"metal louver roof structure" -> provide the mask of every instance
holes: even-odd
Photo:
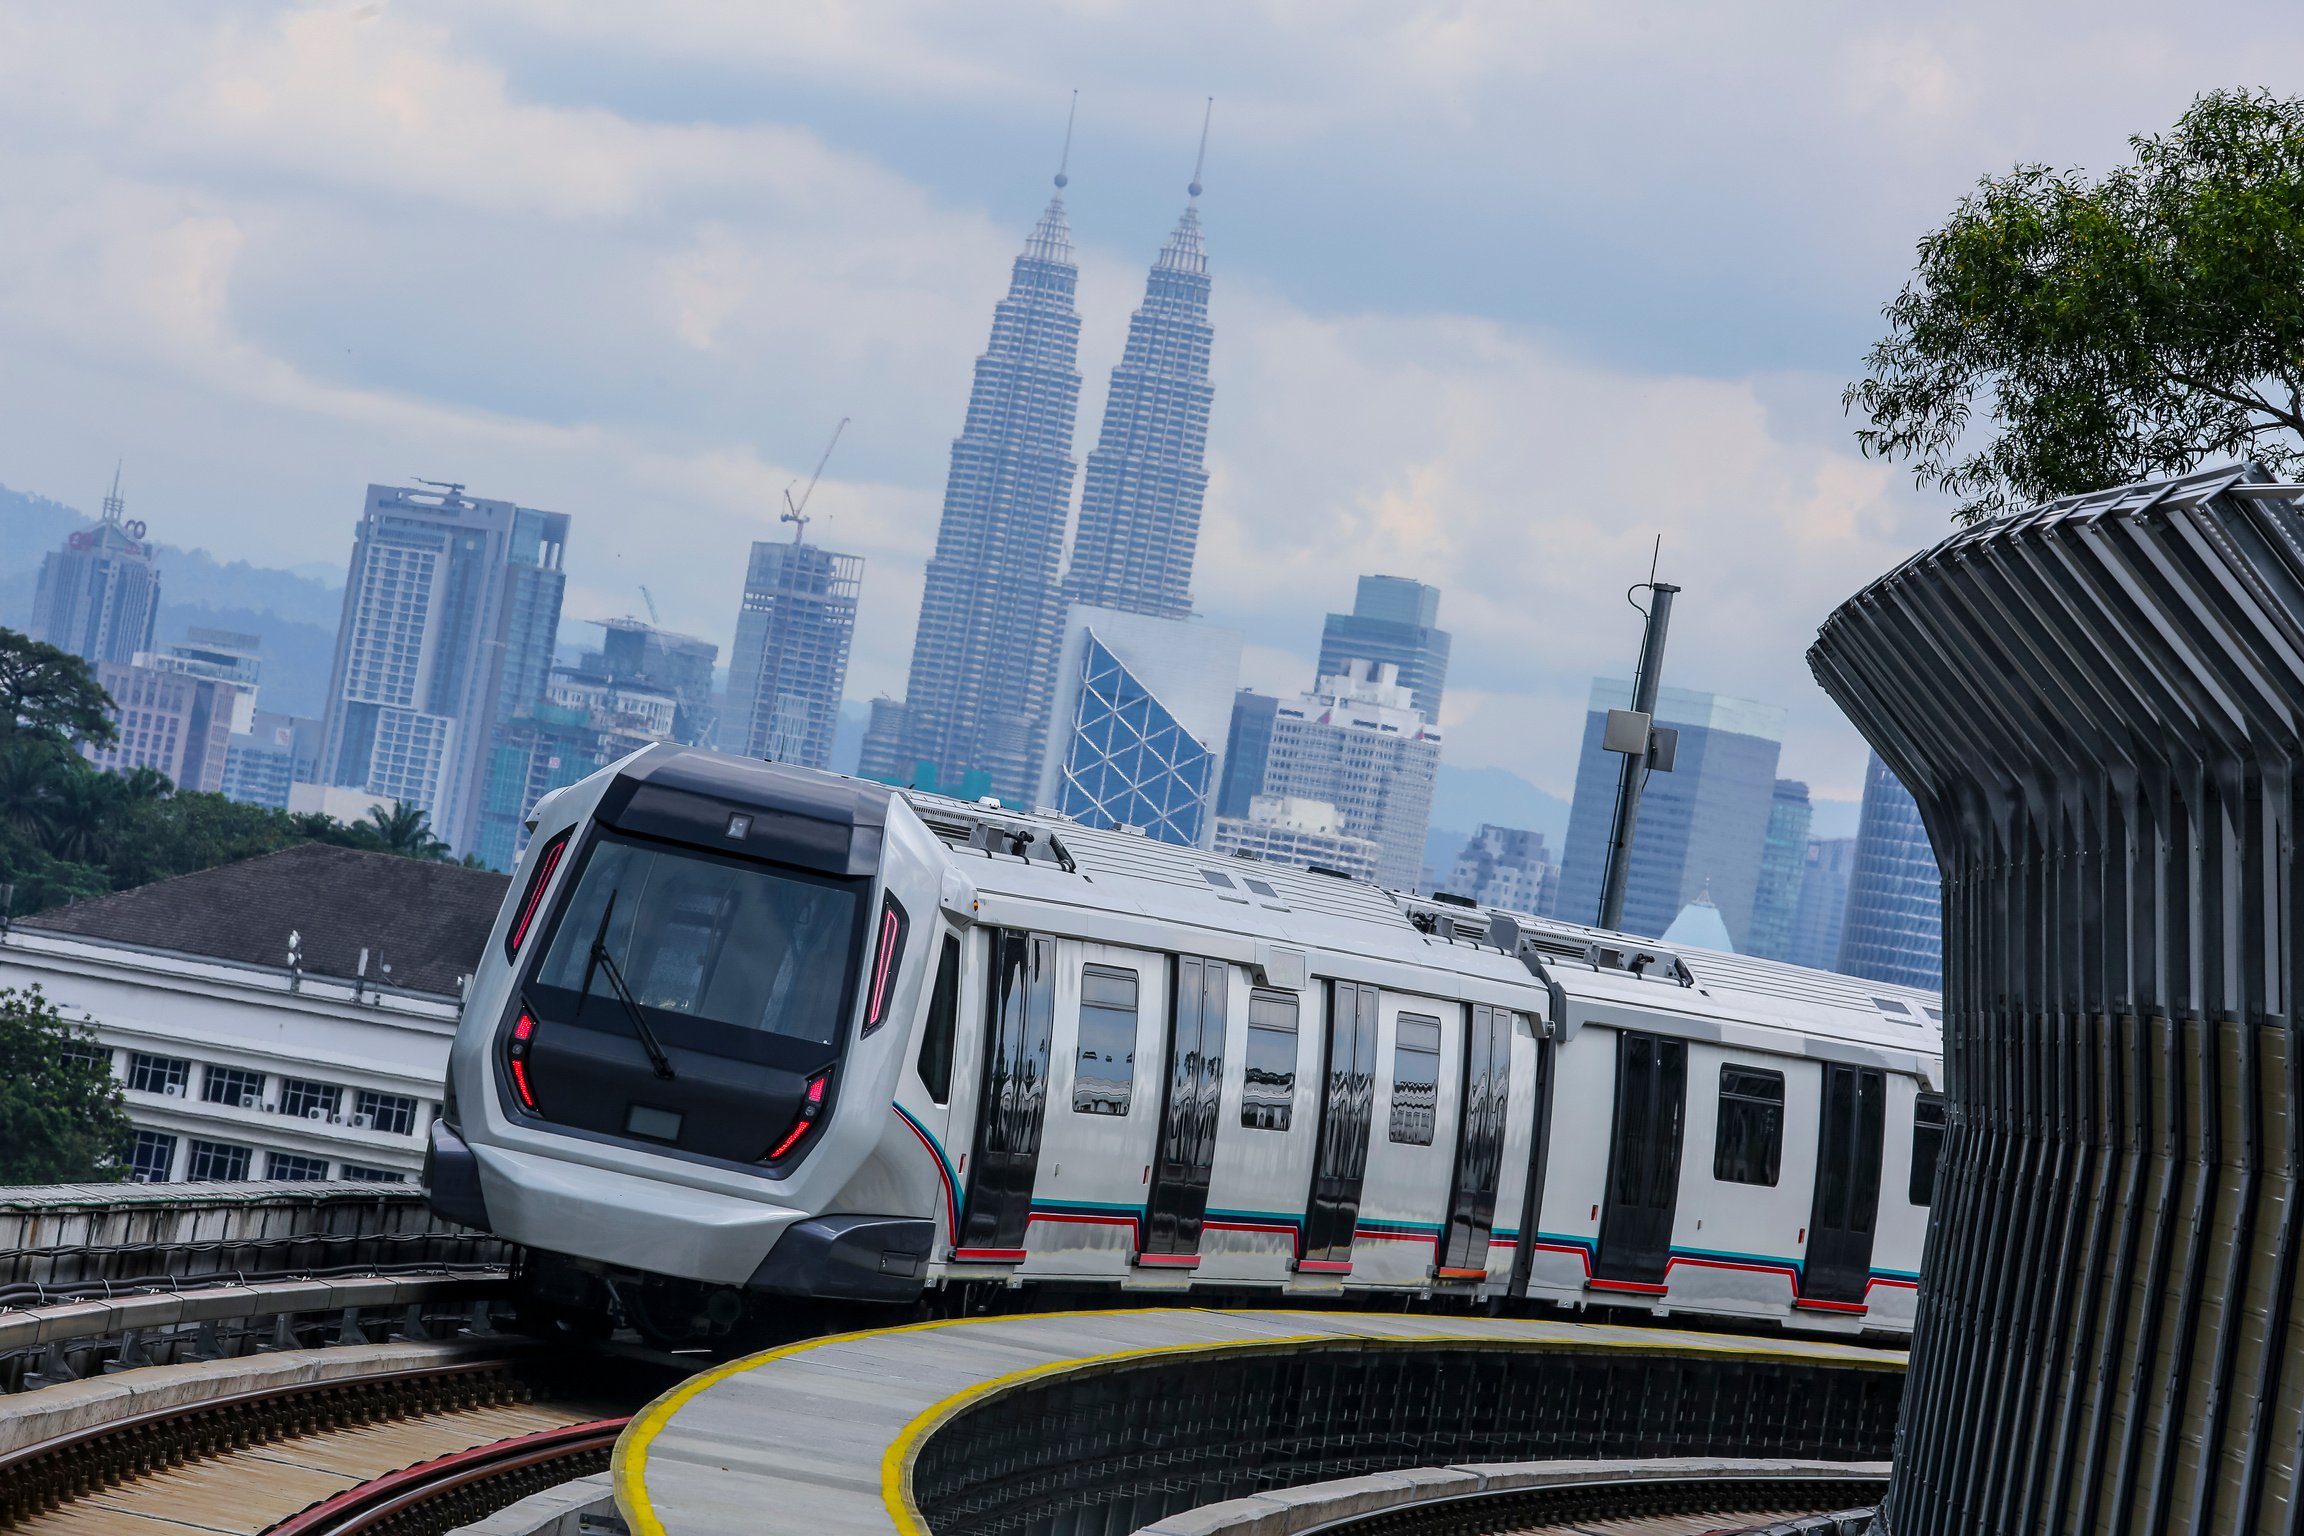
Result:
[[[1952,1127],[1941,1169],[1897,1461],[1882,1525],[1896,1536],[1978,1531],[2242,1531],[2292,1528],[2304,1440],[2304,1321],[2295,1302],[2304,1240],[2304,1060],[2294,991],[2304,953],[2297,836],[2304,735],[2304,486],[2273,485],[2251,464],[2076,497],[1968,528],[1881,578],[1830,616],[1809,656],[1813,671],[1917,799],[1943,870],[1946,1058]]]

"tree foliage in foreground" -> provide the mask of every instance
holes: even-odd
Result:
[[[2167,135],[2131,139],[2132,161],[2097,180],[2036,165],[1984,180],[1919,247],[1916,274],[1884,311],[1890,332],[1867,353],[1865,376],[1847,388],[1843,404],[1867,420],[1856,435],[1866,454],[1912,461],[1917,482],[1955,494],[1963,522],[2027,503],[2185,471],[2211,460],[2253,458],[2286,479],[2304,469],[2304,100],[2221,91],[2200,97]]]
[[[0,988],[0,1185],[119,1181],[127,1175],[133,1136],[122,1089],[92,1031],[66,1020],[36,985],[28,989]]]
[[[79,752],[82,743],[112,741],[111,702],[81,659],[0,627],[0,883],[15,887],[9,913],[22,915],[314,841],[426,859],[446,859],[447,849],[419,810],[404,806],[349,824],[318,814],[298,814],[232,801],[219,794],[176,791],[166,776],[145,767],[118,774],[97,771]]]

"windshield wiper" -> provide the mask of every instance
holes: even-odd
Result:
[[[648,1055],[656,1077],[667,1081],[675,1079],[676,1075],[669,1058],[623,979],[620,969],[606,946],[605,939],[619,892],[611,891],[590,950],[577,1009],[579,1016],[588,998],[595,970],[604,973],[636,1036]]]

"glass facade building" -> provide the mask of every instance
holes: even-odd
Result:
[[[1916,802],[1875,753],[1869,761],[1836,970],[1862,978],[1932,990],[1942,988],[1941,873]]]
[[[1856,838],[1819,839],[1811,837],[1806,846],[1799,901],[1795,913],[1790,950],[1785,958],[1791,963],[1819,970],[1832,970],[1836,968],[1847,909],[1850,876],[1853,868]]]
[[[1342,675],[1347,661],[1358,659],[1397,666],[1401,684],[1410,690],[1412,708],[1437,724],[1448,671],[1451,636],[1437,627],[1440,590],[1408,578],[1375,575],[1359,577],[1351,614],[1328,613],[1323,626],[1317,671],[1320,676]]]
[[[721,734],[723,749],[736,754],[821,769],[829,766],[850,656],[864,559],[796,541],[754,542],[731,657],[726,724]]]
[[[1779,706],[1667,687],[1659,692],[1654,720],[1679,732],[1674,772],[1651,772],[1646,781],[1632,844],[1622,928],[1630,934],[1658,938],[1689,903],[1708,891],[1737,949],[1747,946],[1774,795],[1785,713]],[[1582,924],[1596,921],[1622,758],[1601,748],[1607,710],[1630,707],[1631,683],[1601,678],[1594,683],[1579,759],[1555,917]]]
[[[152,650],[159,599],[159,576],[142,523],[124,520],[117,475],[96,527],[71,533],[64,549],[45,556],[37,581],[29,635],[96,664],[133,662],[137,653]]]
[[[1068,601],[1146,615],[1181,618],[1191,613],[1190,585],[1207,481],[1204,456],[1213,392],[1208,373],[1213,334],[1207,317],[1211,281],[1195,199],[1185,210],[1149,272],[1143,303],[1131,318],[1122,358],[1113,370],[1099,439],[1084,468],[1079,526],[1063,590]]]
[[[1806,865],[1812,809],[1807,785],[1797,780],[1777,779],[1773,791],[1745,953],[1770,960],[1789,960]]]
[[[1274,722],[1279,704],[1278,698],[1243,688],[1235,695],[1227,734],[1222,783],[1218,799],[1219,815],[1229,818],[1247,818],[1252,800],[1262,793]]]
[[[1070,459],[1080,383],[1076,362],[1080,323],[1073,303],[1078,276],[1061,191],[1050,201],[1014,263],[1008,294],[996,304],[990,340],[977,364],[963,432],[953,444],[936,548],[926,567],[923,597],[900,722],[903,738],[892,750],[875,743],[875,762],[930,763],[932,777],[953,782],[978,772],[1000,798],[1023,803],[1037,775],[1063,618],[1059,573],[1076,464]]]
[[[1097,828],[1134,827],[1155,839],[1185,846],[1207,846],[1212,827],[1224,729],[1238,671],[1241,637],[1233,632],[1199,624],[1089,607],[1075,607],[1068,619],[1055,687],[1055,713],[1038,802]]]
[[[533,710],[542,701],[559,625],[568,516],[464,495],[460,487],[411,488],[371,485],[356,535],[331,675],[320,764],[322,782],[381,795],[425,811],[435,832],[458,854],[475,851],[489,754],[500,726]]]

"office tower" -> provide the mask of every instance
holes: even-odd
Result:
[[[1279,699],[1243,687],[1234,696],[1224,756],[1217,814],[1231,818],[1247,817],[1252,799],[1262,792],[1273,726]]]
[[[1374,880],[1383,849],[1371,839],[1343,834],[1336,806],[1327,802],[1303,797],[1260,794],[1252,797],[1244,815],[1218,817],[1213,824],[1213,850],[1220,854],[1263,861],[1295,868],[1324,868],[1361,880]]]
[[[247,731],[237,731],[229,738],[221,792],[232,800],[286,810],[292,784],[315,781],[323,724],[317,719],[255,709]]]
[[[753,544],[730,666],[727,720],[720,737],[723,751],[820,769],[830,765],[852,642],[864,559],[804,543],[797,537],[791,541],[760,541]]]
[[[1550,857],[1542,833],[1530,830],[1483,824],[1462,849],[1448,875],[1443,888],[1452,893],[1467,896],[1482,904],[1534,915],[1548,914],[1557,895],[1559,867]]]
[[[1354,658],[1397,666],[1402,684],[1410,689],[1414,708],[1437,724],[1448,671],[1451,636],[1436,627],[1440,589],[1403,577],[1375,575],[1359,577],[1351,614],[1328,613],[1323,626],[1318,663],[1318,676],[1341,675],[1346,662]]]
[[[1093,828],[1134,827],[1157,840],[1193,847],[1206,845],[1243,644],[1239,633],[1202,624],[1077,604],[1069,612],[1052,695],[1052,717],[1038,789],[1038,801]]]
[[[1932,990],[1942,988],[1940,870],[1915,801],[1875,753],[1869,760],[1836,970],[1852,976]]]
[[[907,765],[903,761],[906,728],[905,709],[902,702],[880,694],[871,701],[866,727],[860,746],[857,772],[860,777],[888,782],[906,782]]]
[[[130,663],[138,652],[151,650],[159,599],[159,576],[142,521],[124,520],[117,471],[111,492],[103,500],[101,518],[94,527],[71,533],[64,549],[45,556],[37,582],[30,637],[75,654],[92,664]]]
[[[561,564],[570,518],[497,500],[469,498],[457,484],[416,488],[369,485],[352,555],[330,683],[320,771],[326,784],[354,788],[424,810],[434,831],[458,854],[474,851],[489,753],[497,727],[534,710],[543,695],[558,625],[564,581]]]
[[[1764,959],[1789,960],[1792,952],[1794,929],[1806,867],[1812,808],[1806,783],[1778,778],[1771,800],[1748,937],[1743,951]]]
[[[1833,970],[1837,964],[1856,845],[1856,838],[1812,839],[1807,842],[1802,879],[1788,961],[1818,970]]]
[[[148,652],[140,663],[102,662],[95,668],[97,679],[110,699],[118,739],[106,748],[83,742],[81,752],[98,769],[112,773],[148,767],[165,775],[178,790],[216,792],[222,788],[236,704],[243,698],[242,690],[232,683],[146,664],[152,659]]]
[[[261,637],[237,632],[197,627],[188,629],[186,639],[146,656],[139,655],[138,662],[171,671],[229,683],[243,690],[252,704],[261,676]]]
[[[1397,889],[1411,889],[1419,881],[1441,742],[1441,732],[1414,709],[1393,665],[1353,660],[1344,674],[1322,679],[1319,687],[1293,700],[1281,700],[1275,709],[1262,793],[1324,801],[1336,807],[1340,834],[1374,840],[1381,849],[1375,878]]]
[[[1213,392],[1208,373],[1212,334],[1207,315],[1210,281],[1197,210],[1199,183],[1195,175],[1189,203],[1148,274],[1144,302],[1131,319],[1122,359],[1113,371],[1099,438],[1085,465],[1079,527],[1064,585],[1067,601],[1178,619],[1191,613],[1190,585],[1207,480],[1203,459]]]
[[[1014,263],[1008,294],[996,305],[988,348],[977,362],[964,430],[953,446],[935,553],[928,563],[903,715],[904,735],[897,756],[909,781],[926,762],[931,783],[958,783],[976,771],[1000,797],[1022,804],[1034,786],[1063,614],[1058,577],[1075,465],[1070,457],[1080,381],[1076,366],[1079,320],[1074,308],[1076,277],[1059,172],[1057,189]]]
[[[596,674],[608,682],[651,689],[671,696],[678,706],[670,738],[686,745],[712,745],[717,723],[713,702],[713,676],[719,648],[713,643],[627,617],[594,622],[604,631],[600,649],[582,653],[578,670]]]
[[[1666,687],[1658,693],[1654,723],[1679,730],[1675,771],[1648,773],[1631,847],[1622,929],[1637,936],[1658,937],[1696,896],[1709,891],[1735,947],[1746,947],[1774,791],[1785,712],[1774,705]],[[1630,707],[1631,684],[1619,680],[1595,679],[1582,743],[1555,916],[1577,923],[1595,922],[1623,758],[1601,748],[1607,710]]]

